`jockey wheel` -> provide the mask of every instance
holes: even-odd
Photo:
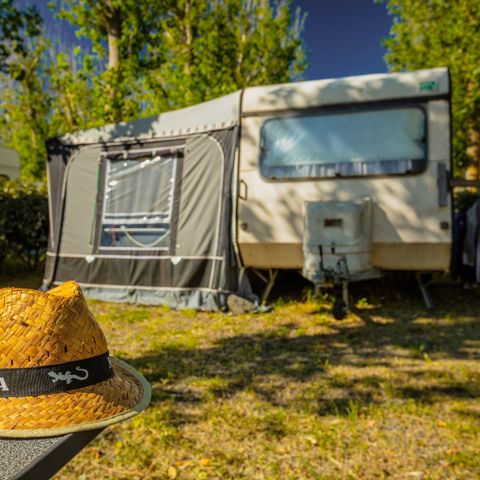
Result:
[[[346,317],[348,310],[349,305],[348,304],[349,297],[348,292],[348,282],[345,281],[340,284],[335,285],[334,290],[335,299],[332,310],[332,314],[336,320],[342,320]]]

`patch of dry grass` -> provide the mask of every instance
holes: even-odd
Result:
[[[443,303],[434,313],[424,310],[416,292],[377,293],[377,283],[355,293],[363,298],[344,322],[333,320],[328,302],[319,304],[308,298],[305,302],[278,301],[274,313],[237,316],[96,303],[90,305],[105,330],[113,352],[139,368],[153,384],[152,407],[132,421],[109,429],[60,473],[58,478],[88,480],[102,478],[131,479],[365,479],[374,478],[451,479],[480,477],[480,332],[479,299],[450,286],[436,286],[432,292]]]
[[[456,286],[438,285],[431,289],[439,307],[432,313],[424,309],[414,284],[398,285],[374,282],[354,289],[357,306],[342,323],[332,319],[329,302],[317,303],[309,297],[304,301],[277,300],[275,310],[269,314],[235,316],[91,302],[91,307],[106,333],[112,353],[130,362],[144,373],[153,385],[153,401],[148,410],[131,421],[109,428],[56,476],[60,479],[297,479],[480,479],[480,300],[478,292],[463,292]]]

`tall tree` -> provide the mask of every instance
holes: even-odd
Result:
[[[0,82],[5,89],[0,101],[0,137],[19,151],[22,161],[22,173],[39,178],[43,175],[45,158],[44,139],[78,129],[131,119],[189,105],[231,92],[249,85],[282,82],[297,78],[306,67],[305,56],[301,36],[303,17],[300,12],[291,13],[291,0],[52,0],[52,7],[57,17],[69,23],[82,43],[74,48],[53,48],[55,38],[45,39],[37,10],[16,11],[12,0],[0,0],[9,8],[0,14],[6,19],[3,23],[17,26],[9,30],[8,51],[0,60],[6,66],[0,74]]]
[[[45,173],[45,159],[46,155],[45,140],[49,135],[49,126],[50,98],[44,87],[46,79],[41,66],[45,46],[40,44],[20,56],[9,66],[11,77],[4,76],[0,84],[2,91],[2,97],[0,105],[0,136],[3,142],[16,149],[20,156],[21,164],[21,175],[32,178],[42,178]]]
[[[59,18],[67,20],[77,28],[77,36],[90,39],[92,47],[91,64],[96,61],[98,69],[92,77],[93,90],[96,90],[97,108],[94,117],[100,117],[103,122],[117,122],[130,119],[140,113],[141,107],[137,97],[138,89],[138,82],[144,71],[160,61],[147,56],[149,44],[157,40],[157,18],[162,12],[161,8],[164,2],[140,0],[59,0],[56,4],[56,10]]]
[[[389,37],[383,41],[388,50],[386,60],[392,70],[415,69],[442,66],[449,66],[452,82],[453,146],[455,173],[461,174],[466,172],[470,177],[478,177],[480,153],[480,0],[376,0],[388,4],[388,9],[394,20]]]
[[[304,18],[299,9],[292,15],[290,0],[279,0],[272,2],[265,0],[178,0],[170,4],[166,15],[160,16],[160,42],[151,46],[152,55],[167,59],[156,69],[150,70],[146,78],[147,86],[147,104],[151,112],[186,106],[234,91],[245,86],[284,82],[297,78],[307,66],[301,36]]]
[[[80,48],[76,47],[71,54],[50,51],[49,66],[46,68],[48,76],[48,89],[52,98],[49,119],[51,131],[57,134],[85,128],[101,124],[103,116],[97,114],[98,104],[97,99],[94,93],[99,89],[94,88],[96,82],[91,82],[95,77],[96,70],[93,60],[89,54],[83,54]]]
[[[42,177],[44,173],[45,151],[44,141],[48,133],[49,97],[45,90],[43,70],[43,57],[47,47],[41,38],[41,19],[37,10],[33,7],[28,7],[23,10],[19,10],[12,0],[0,0],[0,64],[2,96],[0,104],[0,136],[3,141],[18,151],[21,159],[22,174],[31,177]]]
[[[171,0],[59,0],[57,7],[58,15],[76,25],[78,35],[88,38],[92,43],[94,53],[104,60],[105,70],[97,79],[97,86],[104,94],[99,94],[98,106],[103,104],[104,120],[116,122],[138,116],[140,106],[145,113],[154,113],[188,105],[230,92],[250,84],[261,84],[292,80],[306,68],[305,55],[301,38],[304,19],[299,10],[292,16],[290,0]]]
[[[0,71],[9,72],[9,62],[16,56],[26,54],[25,39],[38,36],[40,32],[41,19],[37,9],[33,6],[29,6],[23,10],[19,10],[16,6],[13,0],[0,0]]]

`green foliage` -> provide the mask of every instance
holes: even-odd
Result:
[[[471,163],[480,161],[480,2],[476,0],[458,0],[454,1],[440,0],[376,0],[388,4],[388,9],[394,20],[389,36],[384,43],[388,50],[386,60],[392,70],[415,69],[443,66],[449,66],[452,82],[453,146],[454,162],[456,173],[460,175]]]
[[[157,68],[150,70],[145,79],[147,104],[151,113],[190,105],[226,94],[249,85],[258,85],[285,82],[297,78],[306,68],[305,54],[302,45],[301,34],[304,18],[299,11],[292,15],[289,1],[269,2],[265,0],[246,1],[242,0],[215,1],[207,0],[183,0],[172,4],[167,15],[163,16],[159,22],[163,40],[158,44],[152,46],[153,56],[165,57],[166,61]]]
[[[7,8],[0,18],[15,25],[12,36],[19,47],[0,79],[4,94],[0,100],[0,140],[19,151],[22,164],[22,177],[43,178],[46,153],[44,143],[46,138],[67,132],[136,118],[186,106],[232,92],[248,85],[284,82],[298,78],[306,66],[301,34],[304,19],[299,10],[292,15],[290,0],[153,0],[54,0],[49,3],[59,21],[69,22],[75,29],[80,43],[68,52],[52,45],[59,43],[40,35],[41,20],[35,9],[16,10],[11,0],[0,0]]]
[[[5,269],[5,264],[8,260],[14,264],[19,263],[31,270],[35,270],[39,262],[45,254],[47,245],[48,225],[48,207],[46,187],[44,184],[25,181],[12,180],[0,183],[0,271]]]
[[[72,1],[60,0],[52,3],[52,7],[57,13],[58,18],[68,21],[76,28],[77,37],[90,40],[91,51],[83,52],[83,64],[78,72],[79,77],[87,73],[92,85],[84,92],[89,97],[94,108],[90,110],[89,123],[94,125],[131,119],[139,115],[141,108],[141,98],[139,98],[138,81],[146,70],[159,64],[160,57],[153,58],[149,55],[151,43],[159,43],[157,23],[159,15],[164,13],[160,6],[165,2],[153,2],[129,0],[116,1],[112,0],[76,0]]]
[[[118,37],[119,59],[132,63],[136,63],[145,68],[151,68],[160,60],[150,56],[146,46],[155,44],[160,40],[157,16],[166,15],[169,2],[162,0],[143,1],[133,0],[58,0],[51,2],[51,8],[57,12],[59,18],[66,20],[77,28],[77,36],[89,39],[92,43],[93,51],[98,57],[103,58],[109,55],[112,46],[108,44],[108,36]]]
[[[90,40],[92,47],[91,59],[98,64],[108,63],[106,69],[91,73],[93,87],[90,91],[96,98],[93,117],[102,123],[136,118],[140,113],[150,114],[190,105],[232,92],[247,85],[283,82],[296,78],[307,66],[300,36],[303,25],[303,18],[299,11],[292,17],[289,0],[282,0],[271,5],[267,0],[243,1],[192,0],[170,1],[164,0],[110,2],[106,1],[77,0],[73,2],[63,0],[56,4],[57,15],[78,27],[77,35]]]
[[[25,37],[30,38],[36,37],[40,32],[41,19],[37,10],[34,6],[30,6],[22,11],[17,9],[14,4],[14,0],[0,0],[0,71],[9,72],[11,64],[13,61],[12,56],[23,56],[26,52],[26,48],[24,43]]]
[[[18,151],[21,159],[21,175],[27,178],[43,178],[45,171],[45,160],[46,156],[45,141],[51,131],[49,116],[51,105],[50,95],[44,90],[45,74],[40,66],[46,48],[44,44],[38,43],[32,50],[17,58],[15,65],[11,65],[11,69],[14,79],[7,77],[3,79],[1,103],[0,108],[0,129],[2,141]]]
[[[41,178],[44,173],[45,155],[45,139],[48,134],[49,97],[44,88],[44,56],[47,46],[40,36],[41,19],[35,7],[28,7],[22,11],[17,9],[12,0],[0,0],[0,72],[4,75],[0,76],[0,87],[2,91],[0,102],[0,136],[2,141],[18,151],[22,160],[22,175],[33,178]]]
[[[463,189],[455,189],[454,194],[454,203],[456,211],[460,212],[468,210],[479,198],[478,192],[467,188]]]
[[[93,65],[89,57],[81,57],[79,51],[71,60],[66,53],[61,53],[57,54],[55,62],[49,69],[49,79],[53,98],[52,102],[50,124],[51,122],[53,132],[71,131],[88,127],[90,121],[91,113],[95,106],[90,90],[90,79],[94,72]]]

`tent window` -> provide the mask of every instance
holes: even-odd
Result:
[[[335,113],[312,114],[271,119],[265,122],[262,129],[262,137],[261,172],[264,177],[271,179],[336,177],[406,174],[423,172],[426,167],[426,121],[424,111],[417,107]]]
[[[100,245],[101,249],[146,250],[168,250],[169,248],[174,189],[177,159],[174,155],[158,156],[153,157],[119,160],[107,160],[107,165],[104,203],[101,230]]]

